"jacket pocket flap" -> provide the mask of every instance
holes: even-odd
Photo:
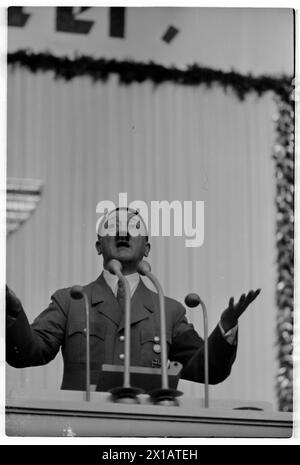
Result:
[[[71,336],[77,333],[81,333],[85,335],[86,335],[86,325],[85,321],[79,321],[73,320],[69,325],[67,332],[67,336]],[[90,336],[94,336],[99,338],[104,341],[105,337],[106,329],[105,325],[98,322],[90,322]]]

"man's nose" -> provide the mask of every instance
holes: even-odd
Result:
[[[117,228],[116,237],[116,239],[120,238],[125,239],[127,239],[129,242],[130,236],[128,232],[128,229],[124,227],[122,228]]]

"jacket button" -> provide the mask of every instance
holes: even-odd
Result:
[[[123,353],[119,355],[119,358],[122,360],[124,360],[125,356]]]
[[[119,340],[123,342],[125,340],[125,336],[123,335],[121,335],[119,339],[121,339]]]
[[[158,344],[154,344],[153,349],[154,352],[158,354],[161,353],[161,346]]]
[[[159,343],[160,341],[160,337],[156,336],[154,338],[154,342]]]

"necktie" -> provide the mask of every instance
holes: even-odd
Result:
[[[125,304],[125,289],[123,284],[121,280],[119,280],[118,283],[117,295],[116,297],[120,306],[121,306],[122,310],[124,310]]]

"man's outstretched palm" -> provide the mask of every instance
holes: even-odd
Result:
[[[239,317],[243,314],[246,309],[256,298],[260,294],[261,289],[257,289],[256,291],[251,290],[247,295],[245,294],[242,295],[239,300],[235,305],[233,296],[230,298],[228,306],[224,311],[221,316],[221,324],[225,332],[226,332],[232,328],[237,324]]]

